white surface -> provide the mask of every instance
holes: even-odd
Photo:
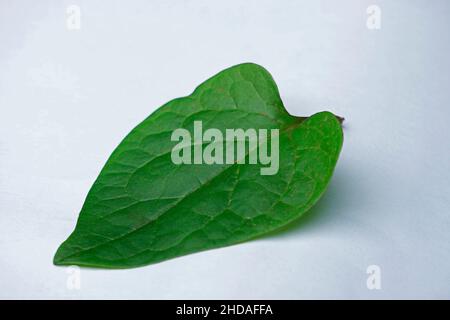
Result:
[[[450,298],[450,150],[449,146],[450,6],[448,1],[154,1],[0,1],[0,298],[296,298]],[[57,247],[71,232],[86,194],[108,156],[128,131],[164,102],[189,93],[201,82],[224,68],[246,61],[260,63],[273,74],[288,110],[295,115],[308,115],[321,110],[330,110],[346,118],[344,147],[329,190],[310,215],[283,232],[240,245],[191,255],[142,268],[127,270],[81,270],[81,290],[69,290],[66,286],[67,268],[52,266],[52,257]],[[66,8],[70,3],[81,7],[81,31],[66,30]],[[374,2],[382,9],[381,30],[368,30],[366,8]],[[373,263],[381,267],[382,290],[368,290],[366,268]]]

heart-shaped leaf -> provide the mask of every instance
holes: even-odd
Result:
[[[190,253],[234,244],[254,238],[285,225],[299,217],[314,205],[324,192],[330,180],[342,146],[343,136],[339,120],[330,112],[320,112],[308,118],[295,117],[288,114],[283,105],[276,85],[270,74],[263,67],[253,64],[241,64],[222,71],[203,83],[189,96],[172,100],[160,108],[131,131],[111,155],[89,192],[81,211],[75,230],[59,248],[53,262],[58,265],[74,265],[109,268],[126,268],[146,265]],[[250,163],[250,156],[256,149],[245,151],[244,159],[207,164],[203,161],[191,163],[174,163],[173,152],[178,142],[173,139],[175,129],[183,128],[195,136],[196,124],[201,123],[203,132],[211,128],[224,132],[231,128],[269,130],[279,146],[258,142],[257,150],[271,149],[272,153],[278,151],[279,162],[273,170],[268,169],[267,162]],[[207,147],[204,140],[179,150],[195,152],[195,148]],[[222,142],[229,143],[226,136]]]

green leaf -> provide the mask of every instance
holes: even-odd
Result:
[[[320,112],[308,118],[291,116],[284,108],[276,85],[270,74],[262,66],[246,63],[224,70],[203,83],[189,96],[176,99],[165,104],[131,131],[110,156],[87,196],[74,231],[58,249],[54,259],[55,265],[75,265],[108,268],[127,268],[141,266],[199,251],[231,245],[251,239],[283,226],[298,218],[314,205],[325,191],[330,180],[340,152],[343,140],[341,125],[335,116],[328,112]],[[192,132],[194,121],[202,121],[203,129],[216,128],[223,132],[228,128],[279,129],[279,170],[274,175],[261,175],[262,164],[174,164],[171,160],[171,150],[178,143],[171,140],[171,133],[178,128],[185,128]]]

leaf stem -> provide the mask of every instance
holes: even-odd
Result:
[[[340,123],[342,125],[345,119],[346,118],[336,115],[335,116]]]

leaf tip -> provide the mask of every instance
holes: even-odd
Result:
[[[62,249],[63,245],[61,245],[57,250],[53,258],[53,264],[58,266],[67,265],[67,264],[65,261],[65,257]]]

